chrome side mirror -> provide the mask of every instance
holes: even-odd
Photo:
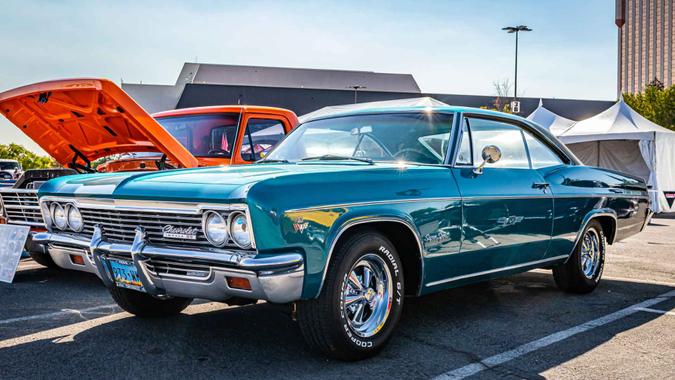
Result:
[[[493,145],[489,145],[484,147],[481,154],[483,159],[483,161],[478,167],[474,168],[473,173],[479,175],[483,173],[483,169],[486,164],[490,164],[495,163],[501,159],[502,155],[501,150],[497,146]]]

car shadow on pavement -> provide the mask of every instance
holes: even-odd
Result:
[[[3,379],[40,377],[59,378],[85,377],[124,378],[234,377],[265,378],[275,377],[352,378],[374,373],[383,378],[429,378],[611,313],[672,290],[669,286],[605,279],[594,293],[583,296],[561,293],[554,286],[549,272],[529,272],[517,276],[450,290],[417,299],[407,299],[400,325],[389,345],[376,358],[356,363],[346,363],[330,360],[309,351],[302,339],[299,329],[285,308],[267,304],[227,308],[161,319],[141,319],[122,313],[85,322],[78,322],[35,333],[29,338],[0,340],[0,363],[4,364]],[[610,340],[616,335],[646,324],[660,316],[652,313],[638,313],[580,334],[481,373],[488,377],[539,377],[542,372],[580,356]],[[675,308],[675,302],[672,298],[657,307],[667,310]],[[197,306],[208,310],[208,304]]]

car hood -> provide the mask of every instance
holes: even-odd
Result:
[[[98,158],[115,154],[134,152],[160,152],[166,154],[170,161],[180,167],[197,167],[198,163],[196,158],[125,92],[111,81],[103,79],[67,79],[63,80],[43,82],[21,87],[0,93],[0,109],[2,114],[62,165],[67,167],[74,162],[84,165]]]
[[[63,177],[52,180],[44,184],[39,191],[40,196],[90,197],[124,199],[136,199],[166,201],[233,202],[244,200],[249,189],[255,184],[263,181],[286,176],[294,176],[315,173],[326,173],[361,170],[377,170],[390,165],[342,164],[317,164],[269,164],[213,167],[183,170],[171,170],[155,172],[140,172],[91,174]]]

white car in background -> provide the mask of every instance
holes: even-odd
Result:
[[[4,159],[0,159],[0,180],[14,180],[18,179],[23,172],[21,165],[17,160]]]

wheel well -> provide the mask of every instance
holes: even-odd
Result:
[[[379,221],[358,224],[350,227],[340,235],[338,242],[335,244],[334,251],[338,249],[342,243],[346,242],[350,237],[364,230],[374,230],[380,233],[389,239],[396,249],[402,262],[405,282],[405,295],[417,295],[420,289],[422,270],[422,258],[417,238],[411,228],[401,222],[389,221]]]
[[[600,223],[608,244],[612,245],[616,236],[616,220],[609,216],[599,216],[593,219],[596,220]]]

